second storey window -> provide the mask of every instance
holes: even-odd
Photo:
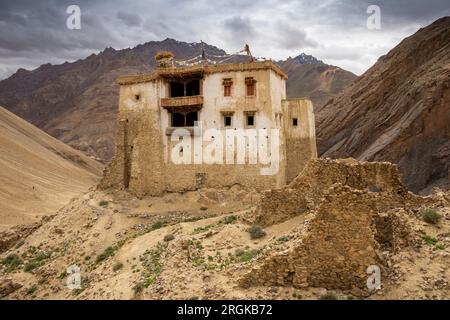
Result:
[[[230,97],[231,95],[232,80],[230,79],[224,79],[223,82],[224,93],[224,97]]]
[[[247,77],[246,79],[245,77],[246,89],[246,96],[255,96],[256,94],[256,80],[252,77]]]

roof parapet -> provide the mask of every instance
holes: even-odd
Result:
[[[190,76],[195,75],[213,74],[214,73],[238,71],[248,71],[269,69],[275,72],[284,79],[287,80],[288,76],[281,68],[269,59],[268,61],[256,61],[245,63],[236,63],[212,65],[205,65],[185,67],[180,67],[158,68],[150,74],[125,76],[119,77],[118,82],[121,85],[128,85],[138,83],[150,82],[162,78],[173,78]]]

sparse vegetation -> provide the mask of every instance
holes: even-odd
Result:
[[[281,243],[287,242],[289,241],[289,237],[287,236],[283,236],[277,239],[277,241]]]
[[[23,240],[18,241],[15,247],[15,249],[19,249],[24,243],[25,245],[25,240],[21,239]]]
[[[211,224],[209,225],[208,225],[204,227],[198,227],[194,229],[193,234],[197,234],[202,233],[208,231],[212,228],[218,225],[214,224]]]
[[[174,235],[173,234],[169,234],[163,237],[165,238],[163,239],[165,242],[169,242],[175,239]]]
[[[438,240],[430,236],[426,235],[424,235],[423,237],[422,235],[422,240],[428,245],[436,245],[438,241]]]
[[[139,294],[143,289],[148,287],[153,284],[163,269],[163,264],[161,260],[162,253],[164,252],[168,245],[163,243],[158,243],[155,249],[150,250],[146,250],[140,258],[140,260],[144,268],[144,270],[142,274],[143,280],[136,284],[133,289],[135,294]]]
[[[35,283],[34,285],[27,289],[26,293],[27,295],[31,295],[35,293],[35,292],[38,288],[38,287]]]
[[[208,207],[203,206],[199,209],[202,211],[207,211],[208,209]]]
[[[99,206],[105,207],[109,205],[109,202],[105,200],[103,200],[99,202]]]
[[[258,239],[263,237],[266,236],[266,232],[259,226],[252,226],[248,231],[250,234],[251,239]]]
[[[442,217],[442,215],[435,210],[433,209],[427,208],[429,209],[425,209],[422,213],[422,219],[426,222],[430,224],[437,224],[440,220]]]
[[[123,263],[119,262],[115,263],[113,267],[113,271],[115,272],[123,268]]]
[[[139,282],[134,286],[133,287],[133,291],[135,295],[141,294],[145,287],[145,284],[143,282]]]
[[[110,246],[106,248],[103,252],[96,257],[96,259],[95,263],[97,264],[102,262],[106,260],[110,257],[115,255],[116,251],[120,249],[123,245],[125,242],[125,240],[122,240],[118,242],[113,246]]]
[[[224,218],[219,222],[225,224],[230,224],[238,220],[238,216],[234,215],[229,215],[231,216],[228,216]]]
[[[210,224],[203,227],[198,227],[194,229],[193,234],[197,234],[209,231],[211,229],[219,226],[224,225],[230,224],[238,220],[238,216],[234,215],[230,215],[232,216],[228,216],[222,219],[217,223],[213,224]]]
[[[236,252],[236,257],[238,258],[238,262],[246,262],[251,260],[255,257],[260,253],[260,250],[254,249],[250,249],[252,250],[241,250]]]
[[[338,300],[338,299],[337,295],[333,292],[327,292],[327,293],[319,297],[319,300]]]
[[[27,263],[24,268],[24,271],[28,272],[32,272],[35,269],[45,264],[46,260],[47,260],[50,258],[51,254],[48,252],[42,252],[38,254]]]
[[[5,258],[0,261],[0,264],[5,267],[5,271],[8,273],[13,271],[19,268],[23,263],[22,259],[16,254],[10,254]]]
[[[159,220],[157,221],[156,222],[152,224],[151,229],[151,231],[159,229],[163,227],[164,226],[164,222]]]
[[[115,253],[115,251],[113,247],[111,246],[109,246],[100,254],[96,257],[96,263],[99,263],[105,260],[111,256],[113,256]]]

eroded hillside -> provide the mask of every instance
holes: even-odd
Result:
[[[77,196],[96,183],[101,175],[102,166],[94,160],[66,145],[4,109],[0,107],[0,231],[15,225],[37,222],[44,215],[53,214],[73,197]]]
[[[443,299],[449,297],[450,195],[436,190],[432,196],[422,197],[412,194],[401,184],[396,167],[386,163],[358,163],[353,160],[314,160],[288,188],[259,194],[239,186],[221,190],[208,189],[180,194],[167,194],[162,197],[137,199],[122,191],[103,192],[92,190],[73,200],[54,217],[21,242],[13,245],[1,257],[0,293],[4,299],[28,298],[87,299],[209,299],[226,298],[281,299],[358,298],[381,299]],[[263,218],[279,212],[264,199],[274,199],[285,196],[295,209],[275,220]],[[366,270],[369,265],[377,265],[381,271],[381,290],[371,291],[365,285],[367,277]],[[65,269],[73,264],[80,268],[82,283],[79,289],[69,290],[66,284],[68,276]],[[309,187],[323,190],[322,194],[304,193]],[[326,179],[317,171],[327,171]],[[344,173],[349,179],[339,179]],[[292,201],[306,204],[297,206]]]

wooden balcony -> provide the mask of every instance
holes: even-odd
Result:
[[[198,95],[200,96],[186,96],[182,97],[166,98],[161,98],[161,107],[168,109],[172,109],[195,108],[199,109],[202,107],[203,103],[203,96]]]

